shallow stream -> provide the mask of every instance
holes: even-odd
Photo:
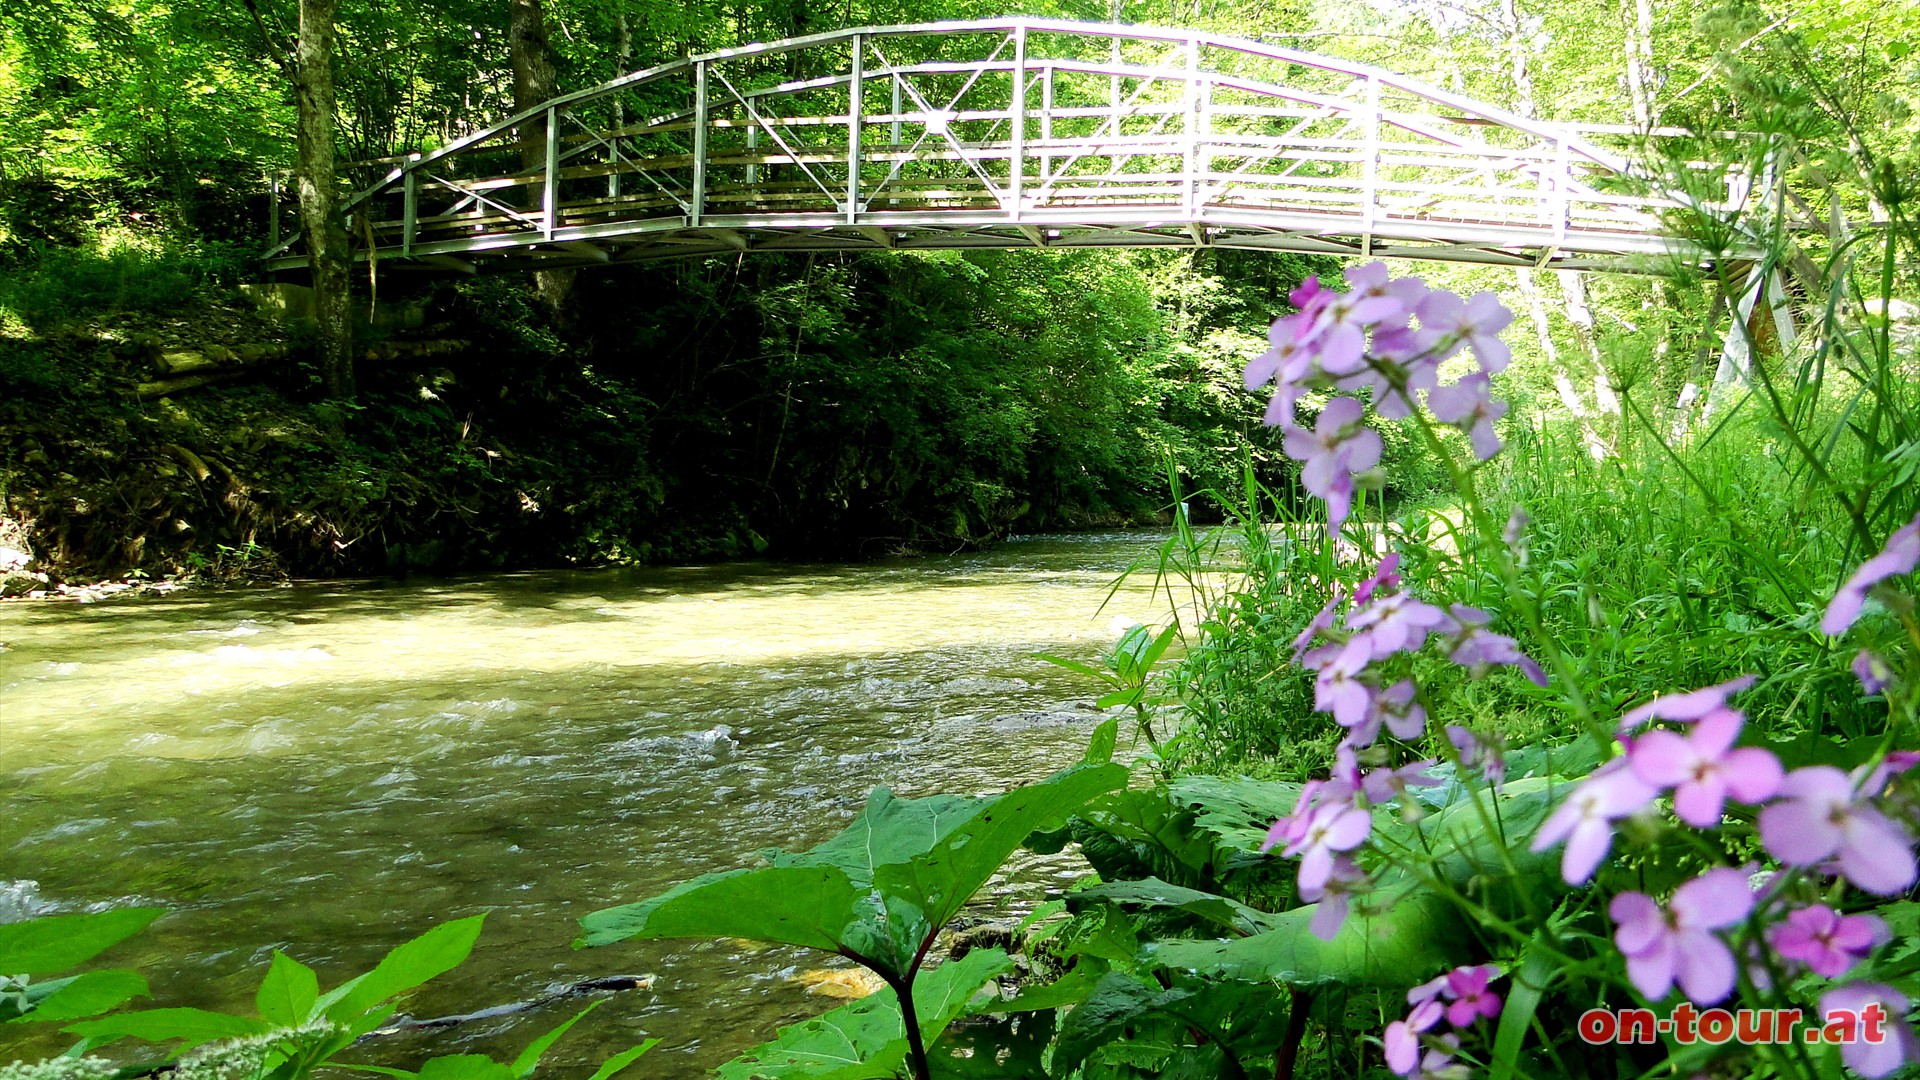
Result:
[[[616,994],[548,1056],[565,1076],[649,1035],[664,1039],[638,1074],[688,1078],[834,1003],[803,991],[794,976],[835,958],[738,942],[658,942],[574,952],[574,919],[596,908],[646,897],[702,872],[746,864],[758,848],[804,848],[833,834],[880,783],[904,795],[994,792],[1076,760],[1097,717],[1085,681],[1032,658],[1039,649],[1089,659],[1131,622],[1165,620],[1141,577],[1103,606],[1115,578],[1160,539],[1139,533],[1018,539],[984,554],[849,566],[750,565],[515,575],[454,582],[307,585],[84,605],[33,602],[0,608],[0,915],[0,919],[142,902],[171,913],[108,957],[146,972],[161,1003],[251,1012],[253,991],[275,947],[317,966],[324,988],[367,968],[389,947],[443,920],[485,911],[488,926],[471,961],[409,1004],[414,1017],[461,1013],[527,998],[582,978],[619,973],[654,975],[652,988]],[[511,1055],[579,1004],[388,1041],[378,1052],[398,1064],[453,1051]],[[1071,861],[1017,856],[978,915],[1030,906],[1074,871]],[[0,1033],[0,1060],[60,1050],[63,1041]]]

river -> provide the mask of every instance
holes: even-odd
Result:
[[[253,992],[275,947],[318,967],[323,989],[369,967],[389,947],[445,919],[486,912],[487,927],[470,962],[408,1003],[415,1017],[459,1013],[531,997],[581,978],[620,973],[653,975],[652,988],[616,994],[547,1058],[568,1076],[649,1035],[664,1039],[637,1075],[690,1078],[834,1002],[804,992],[793,977],[836,958],[739,942],[655,942],[573,951],[574,919],[599,907],[644,898],[699,873],[748,864],[762,847],[804,848],[835,833],[879,784],[905,795],[994,792],[1075,761],[1097,719],[1085,680],[1032,658],[1038,649],[1089,659],[1129,623],[1165,620],[1142,577],[1106,603],[1114,579],[1160,539],[1138,533],[1030,537],[978,554],[854,565],[738,565],[510,575],[455,581],[337,584],[186,594],[93,605],[34,603],[0,606],[0,916],[144,903],[170,913],[107,958],[145,972],[156,1001],[251,1013]],[[426,1053],[515,1052],[581,1003],[385,1042],[378,1056],[414,1066]],[[1020,855],[976,914],[1028,907],[1075,873],[1072,862]],[[0,1036],[0,1059],[58,1051],[63,1041],[14,1029]]]

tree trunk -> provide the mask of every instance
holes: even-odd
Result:
[[[513,75],[514,111],[523,112],[557,95],[557,76],[542,0],[509,0],[509,50]],[[536,296],[555,321],[561,323],[575,274],[572,270],[543,270],[534,272]],[[522,124],[515,134],[522,147],[523,168],[543,176],[546,163],[546,123],[544,117],[535,117]],[[535,185],[528,188],[528,207],[538,209],[541,204],[542,187]]]
[[[300,0],[294,76],[296,94],[299,207],[315,296],[317,328],[317,360],[328,396],[349,401],[355,396],[349,286],[350,242],[339,212],[335,181],[335,94],[331,67],[335,36],[334,19],[337,0]]]
[[[1527,47],[1523,25],[1523,16],[1519,9],[1518,0],[1502,0],[1500,12],[1503,29],[1507,32],[1512,81],[1515,93],[1515,111],[1527,118],[1535,118],[1534,84],[1531,74]]]
[[[1652,126],[1651,94],[1648,87],[1652,62],[1653,0],[1622,0],[1622,17],[1625,28],[1626,74],[1634,125],[1644,131]]]

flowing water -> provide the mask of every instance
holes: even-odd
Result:
[[[835,958],[735,941],[640,943],[574,952],[574,919],[596,908],[646,897],[702,872],[747,865],[759,848],[801,849],[832,835],[881,783],[904,795],[994,792],[1076,761],[1097,718],[1086,681],[1032,658],[1041,649],[1088,660],[1130,622],[1165,621],[1142,577],[1103,606],[1115,577],[1158,542],[1136,533],[1017,539],[986,554],[851,566],[756,565],[515,575],[456,582],[302,586],[90,605],[16,604],[0,610],[0,825],[0,919],[138,903],[165,906],[170,914],[107,958],[147,973],[159,1003],[244,1011],[275,947],[319,967],[323,988],[368,968],[389,947],[445,919],[486,912],[486,929],[471,961],[408,1003],[417,1018],[460,1013],[532,997],[582,978],[619,973],[654,975],[651,988],[616,994],[548,1056],[570,1073],[651,1035],[665,1040],[637,1070],[649,1078],[693,1076],[833,1002],[805,993],[793,976]],[[380,1044],[374,1054],[399,1064],[429,1053],[490,1052],[506,1057],[580,1006],[577,1001]],[[1027,908],[1074,874],[1072,861],[1021,854],[991,888],[979,914]],[[63,1042],[0,1033],[0,1061],[62,1048]]]

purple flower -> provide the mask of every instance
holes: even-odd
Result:
[[[1850,774],[1850,778],[1856,781],[1856,789],[1865,797],[1878,798],[1889,794],[1890,780],[1920,765],[1920,752],[1910,751],[1889,751],[1877,765],[1858,767]]]
[[[1877,895],[1892,895],[1908,888],[1916,879],[1916,864],[1908,836],[1901,827],[1855,793],[1852,779],[1835,767],[1817,765],[1797,769],[1786,775],[1779,788],[1780,799],[1762,810],[1759,819],[1760,835],[1767,850],[1788,865],[1814,866],[1836,858],[1839,872],[1857,887]]]
[[[1755,676],[1747,675],[1723,683],[1689,692],[1658,697],[1627,712],[1620,720],[1619,729],[1622,733],[1630,733],[1650,720],[1694,721],[1724,707],[1728,698],[1752,685]]]
[[[1843,633],[1859,618],[1868,592],[1877,583],[1891,577],[1911,572],[1920,562],[1920,514],[1911,522],[1894,533],[1881,552],[1863,563],[1833,597],[1820,624],[1821,632],[1831,635]]]
[[[1342,727],[1352,729],[1361,727],[1371,721],[1377,724],[1374,714],[1374,688],[1358,678],[1371,659],[1370,645],[1363,639],[1357,639],[1342,647],[1320,668],[1315,687],[1315,711],[1329,712]]]
[[[1443,1008],[1438,1001],[1428,1000],[1416,1004],[1406,1019],[1392,1022],[1387,1027],[1383,1040],[1387,1065],[1394,1073],[1405,1076],[1414,1072],[1420,1060],[1420,1034],[1432,1029],[1443,1015]]]
[[[1398,569],[1401,559],[1400,553],[1394,552],[1384,557],[1378,565],[1374,574],[1357,586],[1354,595],[1355,604],[1368,604],[1377,591],[1391,591],[1398,588],[1401,581]]]
[[[1311,374],[1314,352],[1300,336],[1301,325],[1293,317],[1275,320],[1269,330],[1269,349],[1249,362],[1244,375],[1247,390],[1254,391],[1269,383],[1276,385],[1263,421],[1269,426],[1291,425],[1294,417],[1294,406],[1303,390],[1303,382]]]
[[[1302,900],[1317,906],[1309,925],[1309,933],[1321,940],[1333,940],[1349,914],[1351,896],[1365,890],[1370,884],[1365,874],[1350,856],[1340,855],[1335,857],[1327,880],[1318,886],[1300,886],[1299,895]]]
[[[1442,781],[1422,774],[1437,762],[1433,759],[1425,759],[1395,768],[1382,767],[1363,772],[1359,768],[1354,748],[1345,741],[1336,747],[1333,775],[1336,780],[1364,794],[1371,804],[1385,803],[1404,793],[1408,786],[1431,787],[1442,786]]]
[[[1312,313],[1310,327],[1303,336],[1316,346],[1320,370],[1335,377],[1351,375],[1361,369],[1364,362],[1366,331],[1384,323],[1404,322],[1411,310],[1398,289],[1393,288],[1390,273],[1384,263],[1377,262],[1348,270],[1344,273],[1351,287],[1346,293],[1318,293],[1314,299],[1324,296]]]
[[[1376,700],[1376,713],[1395,737],[1409,742],[1417,740],[1424,734],[1427,716],[1425,709],[1418,701],[1416,685],[1410,680],[1402,680],[1380,693]]]
[[[1502,537],[1503,545],[1521,556],[1524,563],[1524,553],[1522,547],[1525,532],[1530,520],[1526,512],[1517,506],[1512,509],[1507,523],[1503,530]]]
[[[1858,652],[1851,665],[1866,694],[1871,695],[1882,693],[1893,678],[1892,670],[1886,662],[1868,650],[1863,649]]]
[[[1475,372],[1450,385],[1436,387],[1428,393],[1428,408],[1441,420],[1467,431],[1477,458],[1483,461],[1488,460],[1500,450],[1501,444],[1493,425],[1508,412],[1508,404],[1491,398],[1489,377],[1484,373]]]
[[[1476,672],[1488,665],[1510,665],[1519,667],[1529,680],[1542,687],[1548,684],[1547,676],[1538,665],[1520,651],[1513,638],[1483,630],[1492,619],[1486,612],[1459,604],[1452,604],[1448,610],[1458,626],[1449,659]]]
[[[1649,1001],[1664,998],[1675,981],[1696,1004],[1716,1004],[1732,994],[1736,980],[1736,964],[1732,951],[1716,932],[1742,923],[1753,907],[1753,897],[1745,875],[1737,870],[1720,867],[1678,886],[1665,909],[1641,892],[1618,893],[1608,908],[1616,927],[1615,942],[1625,956],[1630,980]]]
[[[1443,974],[1407,991],[1407,1000],[1410,1005],[1417,1005],[1424,1002],[1443,998],[1448,992],[1448,974]]]
[[[1431,353],[1441,337],[1426,330],[1407,327],[1382,327],[1375,330],[1372,341],[1371,362],[1367,369],[1339,381],[1338,387],[1348,390],[1368,389],[1378,414],[1389,419],[1404,419],[1412,415],[1416,394],[1432,390],[1438,383],[1439,362]]]
[[[1885,922],[1873,915],[1844,916],[1824,904],[1790,911],[1785,921],[1771,927],[1767,933],[1768,941],[1779,956],[1804,965],[1816,974],[1826,978],[1837,978],[1877,947],[1892,939]]]
[[[1566,846],[1562,860],[1562,875],[1567,884],[1577,885],[1590,879],[1611,846],[1613,822],[1641,811],[1658,793],[1632,772],[1625,758],[1615,758],[1583,779],[1570,796],[1545,820],[1530,846],[1537,853],[1565,840]]]
[[[1909,1062],[1920,1060],[1920,1040],[1904,1019],[1911,1003],[1906,997],[1889,986],[1870,983],[1856,983],[1831,990],[1822,995],[1819,1004],[1820,1019],[1831,1025],[1836,1022],[1845,1024],[1845,1037],[1840,1046],[1840,1058],[1848,1068],[1871,1080],[1890,1075]]]
[[[1446,975],[1448,991],[1453,1000],[1447,1008],[1447,1019],[1456,1028],[1468,1027],[1482,1018],[1491,1018],[1498,1015],[1502,1005],[1500,997],[1488,990],[1489,981],[1500,974],[1499,969],[1490,965],[1458,967]]]
[[[1498,337],[1499,332],[1512,322],[1513,315],[1492,293],[1483,291],[1464,302],[1454,293],[1434,289],[1419,305],[1418,312],[1422,327],[1454,340],[1453,348],[1447,350],[1448,356],[1461,345],[1471,347],[1483,372],[1497,373],[1505,369],[1510,360],[1510,350]]]
[[[1497,789],[1504,783],[1506,771],[1504,755],[1504,741],[1498,736],[1483,736],[1459,725],[1446,725],[1445,731],[1458,756],[1460,766],[1469,769],[1478,768]]]
[[[1732,748],[1744,723],[1740,713],[1721,708],[1700,719],[1687,737],[1668,730],[1655,730],[1636,739],[1627,754],[1633,772],[1645,782],[1663,790],[1674,789],[1674,811],[1681,820],[1697,828],[1710,828],[1719,825],[1727,797],[1751,804],[1770,798],[1780,786],[1783,771],[1775,754],[1762,748]]]
[[[1299,856],[1301,860],[1298,882],[1302,897],[1333,887],[1328,884],[1342,874],[1358,874],[1358,869],[1339,856],[1364,844],[1371,830],[1371,816],[1354,803],[1358,789],[1338,778],[1310,782],[1304,786],[1292,813],[1275,821],[1260,849],[1264,852],[1284,843],[1283,857]]]
[[[1315,638],[1324,631],[1332,627],[1335,621],[1335,612],[1342,599],[1341,586],[1337,581],[1333,586],[1329,600],[1321,610],[1303,629],[1293,643],[1293,659],[1296,664],[1300,664]]]
[[[1301,485],[1328,504],[1329,527],[1336,529],[1349,515],[1353,488],[1353,474],[1371,469],[1381,459],[1382,443],[1379,434],[1360,424],[1364,407],[1356,398],[1334,397],[1322,409],[1312,432],[1290,426],[1285,433],[1283,445],[1287,455],[1303,462]]]
[[[1353,306],[1352,318],[1371,327],[1393,324],[1404,325],[1428,291],[1424,281],[1417,277],[1393,278],[1385,262],[1375,261],[1364,266],[1349,268],[1343,273],[1350,287],[1343,300]]]
[[[1365,631],[1373,659],[1381,659],[1401,651],[1415,652],[1422,647],[1428,634],[1446,627],[1451,621],[1447,613],[1406,593],[1395,593],[1381,598],[1349,615],[1345,626],[1356,631]]]

